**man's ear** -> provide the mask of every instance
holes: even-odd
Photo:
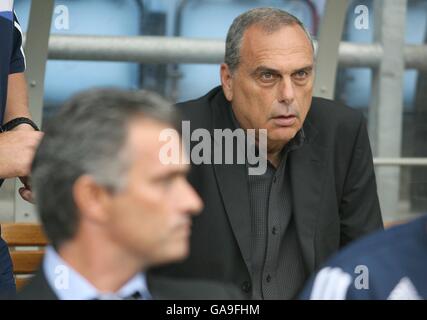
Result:
[[[220,74],[221,82],[224,94],[227,100],[231,102],[233,97],[233,80],[231,71],[228,65],[224,63],[222,63],[220,69]]]
[[[77,209],[81,216],[81,219],[88,219],[96,223],[102,223],[108,219],[108,214],[107,209],[108,205],[111,200],[111,194],[106,189],[106,188],[97,184],[93,177],[89,175],[83,175],[76,180],[73,186],[73,198],[76,205]]]

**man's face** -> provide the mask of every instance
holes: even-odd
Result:
[[[265,32],[260,26],[255,25],[248,28],[244,34],[240,51],[240,62],[233,74],[225,63],[221,67],[221,78],[224,92],[227,99],[231,102],[234,113],[241,126],[246,129],[267,129],[268,149],[281,147],[291,140],[301,128],[311,105],[314,76],[314,60],[312,46],[307,36],[299,25],[285,26],[270,34]]]
[[[187,181],[186,176],[188,169],[188,165],[178,164],[163,165],[159,159],[159,154],[162,144],[159,140],[160,132],[166,128],[163,124],[150,120],[137,120],[130,125],[127,146],[131,160],[124,188],[111,196],[111,200],[109,204],[109,218],[108,225],[112,236],[114,240],[134,255],[142,258],[146,265],[158,264],[185,258],[188,254],[189,248],[189,239],[191,228],[191,215],[198,213],[202,207],[202,202],[194,190]]]

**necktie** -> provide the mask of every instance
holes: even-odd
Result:
[[[132,294],[122,298],[124,300],[144,300],[143,297],[139,291],[136,291]]]

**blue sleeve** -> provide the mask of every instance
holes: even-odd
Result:
[[[311,294],[313,287],[313,277],[311,277],[309,281],[306,284],[303,290],[300,294],[299,296],[299,300],[310,300]]]
[[[14,19],[13,24],[14,22],[13,31],[13,49],[10,64],[10,69],[9,74],[24,72],[25,70],[25,57],[22,45],[22,33],[21,28],[17,19],[16,15],[14,13]]]
[[[16,287],[14,278],[13,274],[13,270],[12,261],[9,252],[8,247],[4,240],[0,238],[0,299],[7,299],[14,298],[16,291]]]
[[[344,300],[351,299],[354,281],[354,279],[351,273],[341,267],[335,266],[326,266],[319,271],[315,276],[310,279],[305,288],[300,295],[300,299],[305,300]]]
[[[377,293],[377,289],[374,283],[370,283],[369,270],[367,266],[372,266],[373,270],[375,270],[375,266],[367,261],[367,265],[349,262],[344,264],[337,264],[333,263],[323,268],[309,280],[299,297],[302,300],[361,300],[382,299]]]

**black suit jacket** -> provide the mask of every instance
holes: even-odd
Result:
[[[293,214],[307,274],[314,272],[329,256],[354,239],[382,227],[382,219],[377,194],[372,155],[368,138],[365,119],[360,112],[334,102],[319,98],[313,98],[311,108],[304,123],[305,144],[288,155],[287,169],[290,173],[293,209]],[[193,164],[189,179],[204,201],[205,206],[201,215],[195,217],[191,237],[191,250],[189,258],[182,263],[158,269],[154,272],[174,276],[204,278],[233,283],[241,288],[247,298],[251,298],[251,229],[248,187],[246,165],[207,164],[197,165]],[[190,121],[191,129],[204,128],[209,130],[233,128],[232,119],[227,109],[232,107],[225,98],[220,86],[199,99],[177,104],[185,119]]]
[[[244,298],[239,290],[231,285],[216,283],[211,281],[195,280],[174,279],[163,277],[151,277],[147,281],[148,289],[154,300],[239,300]],[[42,270],[39,270],[26,286],[17,294],[17,300],[58,300],[58,298],[50,286]]]

